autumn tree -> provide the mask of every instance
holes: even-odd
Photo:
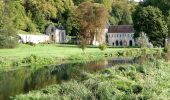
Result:
[[[104,29],[106,25],[106,23],[108,19],[108,13],[106,9],[103,5],[96,3],[89,2],[85,2],[80,5],[79,6],[76,10],[77,12],[77,16],[80,28],[80,38],[82,43],[88,44],[92,44],[92,42],[94,39],[95,36],[96,38],[96,40],[100,41],[101,37],[104,33]]]
[[[139,7],[133,14],[133,18],[134,28],[136,32],[135,33],[135,37],[139,37],[141,32],[147,33],[146,34],[149,38],[150,42],[155,46],[164,46],[165,44],[165,40],[168,34],[168,31],[167,24],[166,24],[163,16],[162,13],[159,8],[151,7],[153,6],[150,6],[146,7]]]

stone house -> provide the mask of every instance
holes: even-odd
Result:
[[[132,25],[118,25],[114,26],[109,26],[107,34],[106,38],[107,36],[107,41],[109,45],[114,46],[135,46],[135,42],[133,36],[135,31],[134,30]]]
[[[61,26],[57,28],[53,25],[51,23],[46,29],[46,36],[47,34],[50,38],[50,40],[55,42],[56,43],[65,43],[66,41],[66,31],[65,31],[63,26]]]
[[[46,29],[46,31],[44,35],[40,35],[26,34],[18,34],[18,35],[20,39],[19,41],[22,43],[26,43],[28,42],[35,43],[35,44],[47,42],[52,41],[55,43],[65,43],[66,41],[66,32],[63,27],[56,28],[54,25],[50,24]]]

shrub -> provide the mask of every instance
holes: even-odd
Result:
[[[137,45],[143,48],[144,47],[153,48],[153,44],[149,42],[149,40],[147,36],[145,35],[147,34],[141,33],[141,35],[136,41]]]
[[[138,85],[133,85],[132,88],[132,90],[134,94],[138,94],[142,92],[143,89],[142,86]]]
[[[100,50],[103,51],[107,48],[107,45],[105,44],[100,44],[99,47]]]
[[[167,61],[169,61],[170,59],[170,43],[168,43],[164,48],[163,52],[164,50],[163,54],[163,58]]]
[[[80,44],[80,46],[78,46],[82,49],[83,53],[87,47],[86,44]]]

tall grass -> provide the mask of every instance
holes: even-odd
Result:
[[[41,90],[39,90],[33,91],[27,94],[22,94],[14,97],[11,99],[18,100],[44,100],[42,99],[56,100],[60,99],[67,100],[71,100],[75,99],[82,100],[168,100],[170,97],[170,93],[169,95],[170,89],[170,64],[161,60],[154,60],[156,61],[147,62],[141,65],[139,64],[133,64],[117,65],[113,67],[102,70],[95,73],[91,73],[83,72],[81,76],[80,80],[74,80],[64,83],[56,85],[50,86]]]

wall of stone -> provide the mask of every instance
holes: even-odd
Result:
[[[109,45],[114,46],[134,46],[135,45],[134,38],[133,37],[134,33],[107,33],[108,41]]]

